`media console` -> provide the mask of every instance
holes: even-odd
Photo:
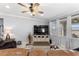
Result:
[[[34,31],[32,45],[33,43],[33,49],[40,48],[41,49],[43,49],[46,50],[44,49],[49,50],[50,49],[50,45],[49,34],[49,30],[48,25],[40,25],[36,26],[35,24],[34,29]]]

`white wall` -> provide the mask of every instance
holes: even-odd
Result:
[[[25,18],[19,18],[15,17],[3,16],[4,20],[4,27],[9,26],[13,28],[14,36],[15,34],[15,38],[18,42],[18,40],[25,41],[28,35],[28,34],[33,32],[33,25],[41,25],[45,24],[43,25],[47,24],[47,23],[40,21],[36,21],[40,19]]]

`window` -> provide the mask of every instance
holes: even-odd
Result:
[[[73,18],[72,21],[72,37],[75,38],[79,38],[79,17],[75,17],[77,18]]]

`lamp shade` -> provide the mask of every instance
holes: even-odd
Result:
[[[9,34],[10,36],[10,38],[15,38],[13,31],[13,28],[9,26],[6,26],[4,29],[4,38],[6,38],[6,35]]]

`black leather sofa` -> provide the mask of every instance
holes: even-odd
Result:
[[[79,51],[79,48],[74,48],[76,49],[72,49],[75,51]]]
[[[16,48],[16,41],[14,40],[1,40],[0,43],[0,49],[7,49],[12,48]]]

